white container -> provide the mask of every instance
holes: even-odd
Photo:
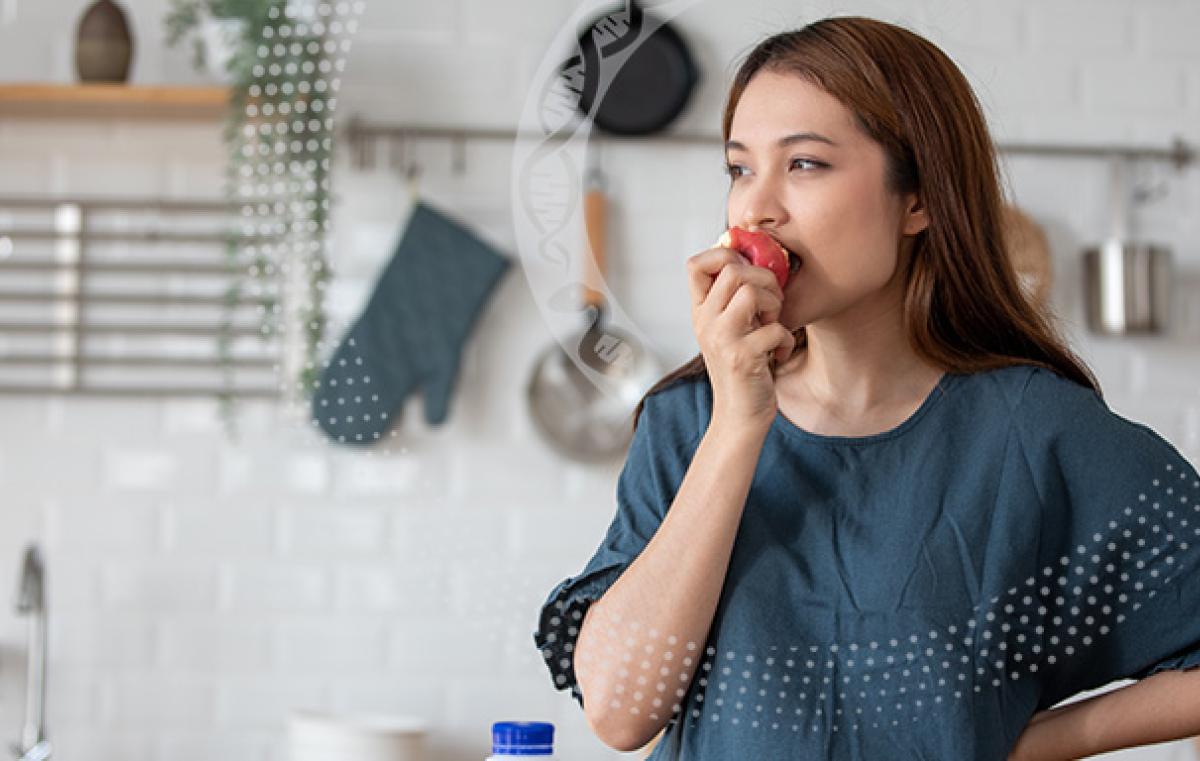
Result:
[[[289,761],[422,761],[426,761],[426,740],[428,725],[424,720],[416,717],[399,715],[335,715],[302,710],[293,712],[288,723]]]

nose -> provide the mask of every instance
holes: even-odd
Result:
[[[751,185],[747,182],[747,187],[738,194],[730,198],[731,216],[742,227],[749,230],[778,227],[786,223],[789,215],[771,181],[764,179]]]

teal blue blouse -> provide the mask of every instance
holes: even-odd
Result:
[[[754,476],[714,619],[694,676],[682,697],[672,696],[667,730],[650,759],[791,758],[849,760],[892,758],[1003,761],[1032,714],[1079,692],[1117,681],[1200,664],[1200,474],[1174,447],[1151,429],[1113,413],[1094,391],[1040,367],[1021,365],[987,372],[945,375],[916,412],[896,428],[876,435],[848,437],[810,433],[778,413],[766,438]],[[610,587],[647,544],[669,509],[711,415],[711,387],[704,377],[679,381],[648,398],[617,484],[615,517],[598,548],[579,574],[564,580],[549,593],[533,634],[557,688],[567,690],[583,705],[573,669],[573,644],[583,612]]]

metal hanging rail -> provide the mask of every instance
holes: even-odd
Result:
[[[563,141],[569,136],[503,128],[464,127],[438,125],[371,123],[353,115],[343,128],[343,133],[359,163],[371,151],[371,142],[379,139],[402,142],[414,139],[432,138],[453,140],[459,147],[466,140],[513,142],[519,138],[537,141]],[[1004,154],[1089,158],[1118,158],[1170,162],[1179,170],[1196,162],[1196,150],[1180,137],[1175,137],[1168,147],[1117,145],[1087,145],[1029,142],[997,142],[996,149]],[[659,135],[634,137],[615,136],[604,133],[593,133],[599,140],[616,142],[644,142],[654,144],[688,144],[721,146],[720,135],[668,132]]]

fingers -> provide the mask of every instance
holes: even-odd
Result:
[[[795,337],[782,323],[774,322],[756,327],[748,332],[743,331],[733,340],[716,340],[710,351],[711,355],[722,357],[723,364],[740,371],[748,370],[759,366],[764,356],[777,363],[785,361],[792,355],[796,342]],[[734,299],[734,304],[746,298],[740,290]]]
[[[687,266],[693,307],[698,307],[704,303],[709,296],[720,274],[727,269],[733,268],[735,272],[730,276],[736,276],[739,282],[752,282],[774,292],[782,299],[782,291],[774,274],[765,268],[751,265],[747,259],[738,252],[732,249],[718,247],[704,251],[687,259]],[[723,309],[736,289],[737,282],[723,289],[719,307]]]
[[[735,262],[740,258],[740,254],[730,249],[722,248],[715,248],[704,251],[689,258],[686,263],[689,277],[689,284],[693,307],[699,307],[704,301],[710,291],[719,272],[728,264]]]
[[[738,269],[738,265],[727,265],[717,278],[711,291],[699,310],[704,319],[717,320],[723,312],[734,312],[737,316],[735,320],[739,326],[749,325],[749,318],[758,315],[761,322],[765,323],[777,320],[782,309],[783,298],[777,287],[773,289],[761,283],[761,279]],[[735,295],[744,290],[749,294],[748,302],[735,307],[733,301]],[[748,270],[762,270],[772,281],[775,277],[766,269],[747,265]]]
[[[777,321],[763,325],[750,333],[745,338],[746,343],[754,353],[766,354],[771,352],[778,362],[786,361],[793,351],[797,340],[790,330]]]

